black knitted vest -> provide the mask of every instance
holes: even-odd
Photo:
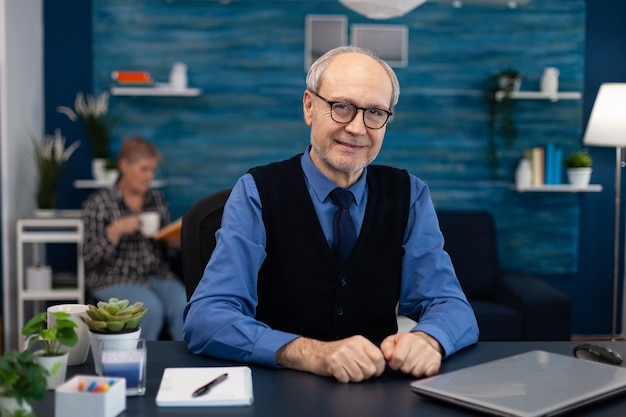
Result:
[[[362,229],[352,252],[344,266],[340,267],[325,239],[306,186],[299,155],[288,160],[250,169],[257,185],[262,205],[262,214],[267,236],[266,250],[267,256],[259,273],[257,319],[273,328],[321,340],[335,340],[359,334],[377,343],[397,331],[396,310],[400,288],[402,241],[407,222],[410,194],[410,180],[406,171],[383,166],[371,165],[367,169],[368,199]]]

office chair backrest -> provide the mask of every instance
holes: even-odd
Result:
[[[216,245],[215,233],[220,227],[224,206],[230,194],[231,189],[226,189],[205,197],[195,203],[183,217],[181,232],[181,249],[183,268],[183,280],[185,284],[188,300],[190,298],[203,275],[207,263]]]
[[[494,293],[499,271],[495,224],[492,215],[486,211],[438,211],[439,224],[444,238],[444,249],[449,253],[458,278],[464,291],[468,298],[477,299],[491,299]]]

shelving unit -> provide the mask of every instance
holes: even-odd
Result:
[[[81,189],[94,189],[105,188],[109,187],[113,185],[113,181],[103,181],[88,179],[81,180],[75,180],[73,183],[73,187]],[[151,183],[151,187],[160,188],[166,185],[166,182],[163,180],[153,180]]]
[[[74,301],[80,304],[84,303],[85,284],[84,267],[82,248],[84,227],[82,220],[74,218],[37,218],[35,219],[21,219],[17,221],[17,319],[17,328],[20,332],[25,323],[24,306],[26,302],[47,301]],[[42,261],[36,257],[40,246],[48,243],[76,243],[77,256],[76,275],[75,285],[64,288],[53,288],[49,290],[28,290],[25,286],[25,273],[26,269],[24,253],[29,245],[33,251],[33,260],[37,262]],[[18,337],[18,347],[23,350],[23,340]]]
[[[599,192],[603,190],[602,185],[598,184],[591,184],[586,187],[575,186],[568,184],[562,184],[560,185],[543,185],[539,186],[517,187],[516,185],[512,185],[513,189],[518,192],[570,192],[574,193],[581,192]]]
[[[555,102],[561,100],[577,100],[582,98],[582,94],[578,92],[559,92],[556,94],[548,94],[538,91],[519,91],[511,93],[511,99],[541,100],[549,100]],[[505,94],[503,91],[498,91],[496,94],[496,100],[500,101],[504,98]]]
[[[152,86],[140,87],[128,87],[112,86],[110,89],[112,95],[117,96],[159,96],[182,97],[195,97],[201,95],[202,91],[197,88],[175,89],[168,84],[157,83]]]

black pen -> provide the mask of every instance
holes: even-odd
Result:
[[[201,396],[207,393],[211,388],[225,380],[228,376],[228,373],[223,373],[225,374],[220,375],[206,384],[200,387],[196,390],[193,392],[192,397],[196,397]]]

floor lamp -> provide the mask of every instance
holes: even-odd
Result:
[[[587,126],[583,141],[585,145],[591,146],[614,147],[616,151],[615,182],[614,245],[613,284],[612,317],[611,339],[615,340],[617,333],[618,297],[619,285],[620,245],[620,224],[621,204],[620,200],[621,188],[621,170],[624,164],[622,158],[622,148],[626,146],[626,83],[605,83],[600,86]]]

